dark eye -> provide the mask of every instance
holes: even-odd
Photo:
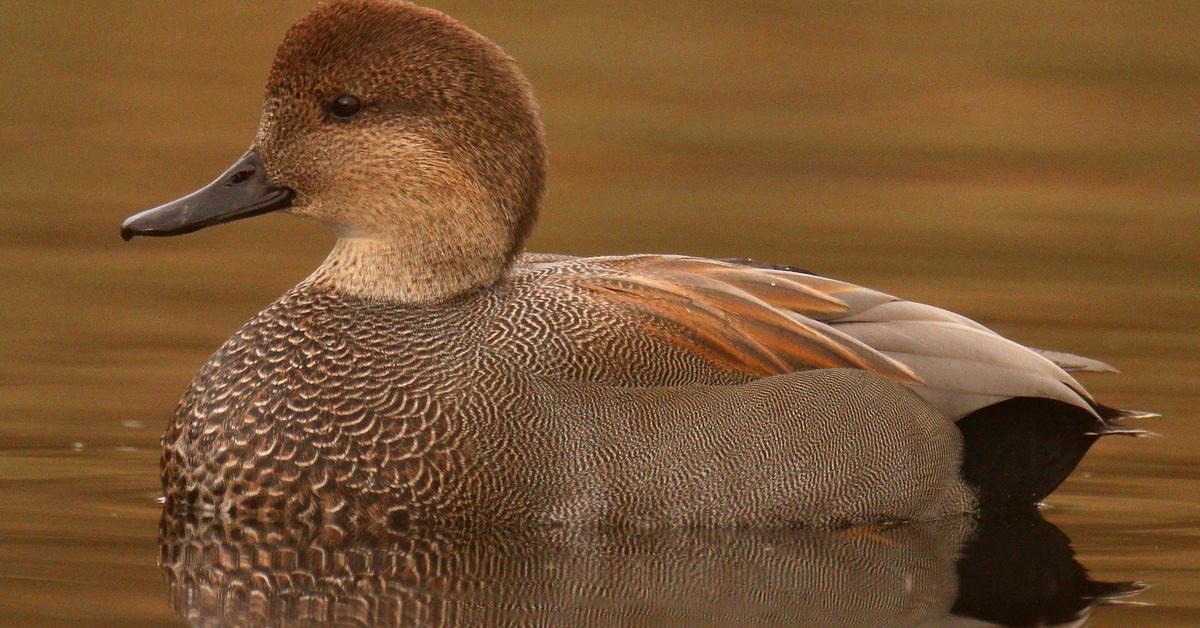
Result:
[[[348,94],[343,94],[329,104],[329,111],[334,117],[345,119],[351,118],[359,112],[361,108],[361,101],[355,96]]]

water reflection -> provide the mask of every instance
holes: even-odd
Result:
[[[1143,588],[1140,584],[1095,582],[1075,559],[1068,537],[1035,513],[990,520],[959,519],[936,524],[829,532],[774,530],[671,530],[647,532],[564,528],[534,532],[377,531],[287,527],[216,519],[204,520],[164,513],[160,529],[161,566],[168,578],[173,611],[192,625],[282,625],[321,623],[365,625],[483,625],[536,623],[540,625],[727,624],[910,625],[978,620],[1017,625],[1077,623],[1097,606],[1135,595]]]

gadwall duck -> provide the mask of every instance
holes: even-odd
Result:
[[[670,255],[581,258],[520,252],[536,216],[546,177],[543,133],[532,91],[515,62],[493,43],[442,13],[395,0],[345,0],[321,4],[288,30],[271,69],[260,128],[250,150],[212,184],[180,200],[137,214],[123,223],[122,237],[174,235],[271,211],[284,211],[328,224],[339,237],[329,256],[313,274],[249,322],[218,350],[187,390],[163,439],[162,480],[169,506],[242,514],[404,524],[833,525],[932,518],[989,504],[1034,503],[1056,488],[1100,435],[1138,432],[1115,423],[1133,414],[1097,404],[1067,370],[1110,370],[1092,359],[1027,349],[957,314],[784,266]]]

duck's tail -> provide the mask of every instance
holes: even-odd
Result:
[[[1021,397],[1007,400],[975,411],[957,422],[964,436],[963,477],[978,490],[981,505],[989,509],[1035,504],[1044,499],[1070,474],[1091,446],[1101,437],[1115,435],[1140,437],[1154,435],[1149,431],[1119,424],[1123,420],[1159,416],[1148,412],[1120,410],[1098,405],[1094,408],[1099,417],[1077,406],[1044,398]]]
[[[1097,404],[1095,408],[1103,420],[1107,423],[1119,422],[1128,419],[1142,419],[1157,418],[1161,416],[1157,413],[1145,411],[1119,409],[1099,404]]]

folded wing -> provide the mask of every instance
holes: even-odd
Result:
[[[1111,370],[1103,363],[1067,354],[1030,349],[1005,338],[966,317],[931,306],[907,301],[873,290],[783,267],[761,265],[743,260],[714,260],[682,256],[647,255],[591,259],[587,271],[569,273],[570,280],[596,298],[633,310],[657,324],[649,326],[665,339],[727,368],[756,376],[819,368],[850,367],[871,371],[907,384],[948,417],[958,419],[974,411],[1014,397],[1035,397],[1058,400],[1097,415],[1097,404],[1067,370]]]

